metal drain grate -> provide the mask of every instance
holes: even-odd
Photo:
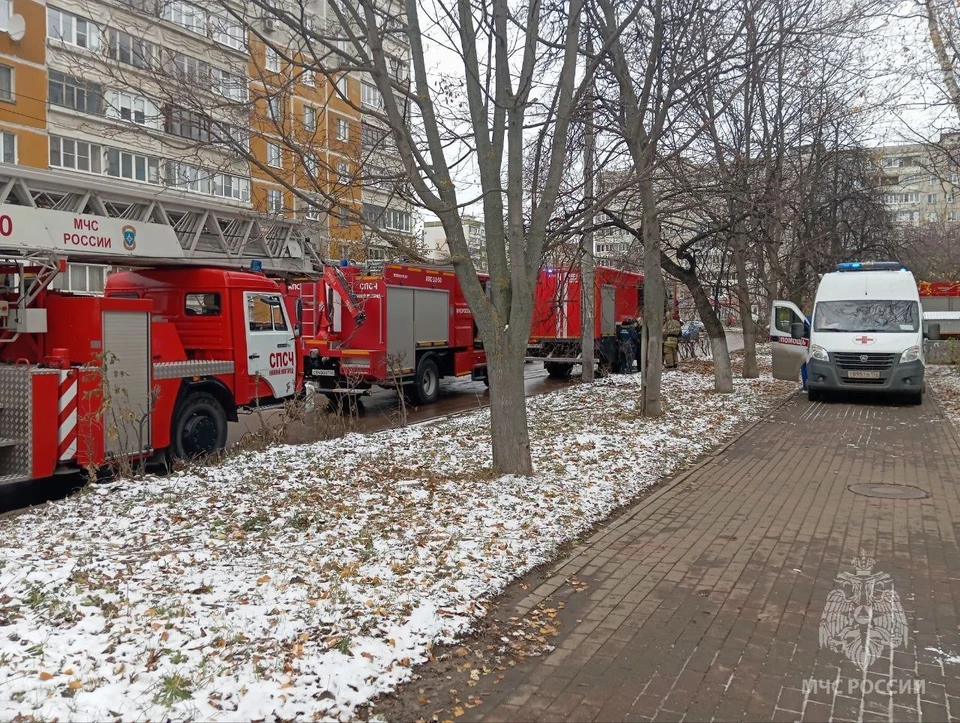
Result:
[[[888,499],[921,499],[929,497],[928,493],[918,487],[906,485],[885,484],[881,483],[860,483],[849,485],[847,489],[853,493],[869,497]]]

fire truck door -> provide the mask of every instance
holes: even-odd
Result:
[[[247,373],[252,376],[259,376],[268,383],[274,397],[283,398],[293,395],[295,390],[297,363],[293,329],[280,293],[244,292],[245,318],[247,326]]]
[[[774,378],[792,381],[800,381],[800,368],[807,358],[808,338],[794,339],[792,333],[793,324],[802,323],[807,328],[805,316],[795,305],[788,301],[773,301],[770,319],[770,329],[772,360],[772,373]]]

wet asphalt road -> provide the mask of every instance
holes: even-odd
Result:
[[[285,441],[293,444],[313,441],[336,429],[336,424],[347,423],[351,431],[372,432],[400,425],[404,411],[401,396],[394,390],[375,387],[370,394],[360,397],[351,419],[344,421],[331,417],[328,402],[323,395],[314,396],[318,411],[308,412],[302,420],[296,420],[288,427]],[[407,423],[415,423],[487,406],[490,400],[486,384],[465,379],[452,378],[441,381],[440,400],[430,405],[418,407],[406,402],[405,407]],[[575,371],[571,379],[562,381],[550,379],[540,363],[532,363],[525,366],[525,389],[528,396],[563,388],[579,381]],[[245,436],[257,434],[264,424],[274,426],[281,420],[281,412],[275,411],[263,415],[263,419],[254,414],[241,416],[239,423],[231,425],[228,445],[242,443]]]

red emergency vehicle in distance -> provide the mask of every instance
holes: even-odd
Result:
[[[579,269],[561,269],[545,268],[540,270],[536,287],[530,339],[527,355],[528,360],[542,360],[549,375],[555,378],[567,378],[581,355],[581,278]],[[643,275],[602,266],[595,269],[595,306],[594,310],[596,355],[600,369],[611,369],[615,364],[619,353],[618,327],[638,317],[641,313],[643,300]]]
[[[306,378],[316,383],[320,391],[332,395],[364,393],[373,385],[391,386],[399,382],[409,389],[414,400],[425,405],[439,396],[439,382],[442,377],[471,375],[475,379],[486,379],[486,361],[473,318],[454,272],[448,268],[411,264],[386,264],[381,272],[371,273],[356,265],[329,266],[321,279],[289,284],[289,293],[301,310],[303,340],[306,356],[304,364]]]

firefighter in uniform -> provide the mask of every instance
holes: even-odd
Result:
[[[663,328],[664,338],[663,344],[664,362],[664,368],[677,368],[677,355],[681,332],[680,320],[667,314]]]

